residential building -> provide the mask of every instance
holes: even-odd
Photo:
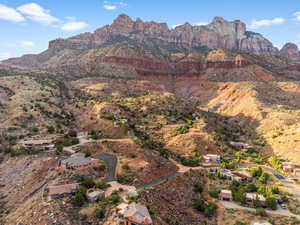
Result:
[[[254,193],[246,193],[246,200],[248,204],[253,205],[254,201],[259,200],[262,205],[263,203],[263,206],[266,202],[266,200],[264,196],[260,194]]]
[[[293,163],[289,162],[284,162],[283,164],[282,162],[283,171],[287,173],[293,173],[295,168],[295,165]]]
[[[293,175],[298,178],[300,178],[300,168],[295,168],[294,171]]]
[[[212,154],[208,154],[203,156],[204,160],[205,161],[201,164],[204,166],[215,166],[219,164],[220,164],[221,160],[221,157],[218,155]]]
[[[60,164],[62,168],[67,169],[76,169],[93,166],[94,165],[98,163],[100,161],[97,159],[93,159],[89,157],[85,157],[85,154],[81,153],[75,153],[68,158],[64,160],[61,160]]]
[[[153,223],[151,217],[147,208],[143,205],[136,203],[132,203],[128,205],[126,204],[122,204],[117,207],[119,210],[120,221],[119,222],[120,225],[152,225]]]
[[[249,149],[254,147],[246,143],[240,142],[235,142],[231,141],[230,144],[231,146],[241,149]]]
[[[105,196],[105,192],[103,190],[95,189],[89,189],[88,191],[87,189],[86,196],[87,200],[90,202],[95,202],[105,197],[104,194]]]
[[[232,172],[233,178],[233,180],[244,182],[251,182],[252,178],[252,177],[244,173],[240,172]]]
[[[54,147],[53,142],[53,140],[47,139],[44,140],[42,139],[38,140],[23,140],[18,143],[20,144],[27,148],[45,148],[45,149]]]
[[[232,201],[233,197],[232,196],[232,191],[230,190],[221,190],[220,194],[219,195],[219,199],[225,201]]]
[[[78,183],[76,183],[72,184],[59,185],[53,186],[48,186],[48,195],[49,199],[53,199],[63,197],[67,195],[69,195],[73,193],[78,189],[79,185]]]
[[[251,222],[251,225],[272,225],[272,224],[266,221],[255,221]]]

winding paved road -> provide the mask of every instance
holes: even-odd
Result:
[[[99,159],[105,162],[107,166],[108,170],[107,177],[102,181],[106,182],[109,182],[116,181],[116,173],[117,161],[117,157],[114,155],[106,153],[101,153],[103,154],[94,155],[93,158]]]

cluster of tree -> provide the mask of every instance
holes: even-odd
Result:
[[[270,156],[269,162],[272,166],[273,168],[278,169],[276,170],[282,169],[282,165],[280,161],[276,156],[272,156],[271,158]]]
[[[209,202],[205,201],[202,197],[198,197],[200,198],[195,199],[193,203],[194,208],[208,218],[213,216],[214,215],[215,215],[217,209],[217,205],[213,202]]]

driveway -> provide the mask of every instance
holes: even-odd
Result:
[[[234,202],[226,201],[220,201],[221,204],[226,208],[237,209],[242,210],[246,210],[250,211],[255,212],[255,210],[254,208],[244,207],[239,205]],[[300,216],[298,215],[293,214],[287,210],[281,209],[283,208],[279,208],[276,210],[266,210],[267,213],[272,214],[287,216],[292,217],[297,217],[295,218],[300,219]]]
[[[106,153],[101,153],[103,154],[95,155],[94,154],[93,158],[99,159],[105,162],[106,165],[108,170],[107,175],[107,177],[102,181],[106,182],[109,182],[116,181],[116,173],[117,161],[117,157],[114,155]]]

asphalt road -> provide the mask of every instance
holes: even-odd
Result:
[[[108,172],[106,178],[102,181],[106,182],[109,182],[116,181],[116,173],[117,161],[117,157],[114,155],[106,153],[102,153],[102,154],[92,156],[94,157],[92,158],[96,158],[101,160],[104,161],[108,169]]]
[[[182,173],[176,172],[174,173],[173,173],[164,177],[161,178],[153,181],[150,183],[142,185],[136,187],[137,190],[141,190],[153,187],[162,183],[163,183],[168,180],[177,176],[181,174]]]

